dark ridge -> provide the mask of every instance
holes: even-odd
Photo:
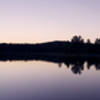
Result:
[[[1,43],[0,46],[0,56],[13,55],[13,56],[16,55],[22,55],[26,56],[31,55],[38,53],[39,55],[39,53],[42,54],[49,54],[47,55],[51,54],[67,56],[87,56],[100,57],[100,46],[99,44],[95,44],[81,43],[75,43],[60,41],[58,41],[56,42],[41,43],[39,44],[13,44]]]

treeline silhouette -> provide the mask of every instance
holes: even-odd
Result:
[[[13,44],[1,43],[0,46],[0,56],[12,56],[10,57],[17,56],[26,56],[39,55],[39,54],[43,55],[47,55],[51,54],[62,56],[76,57],[80,56],[79,57],[81,56],[84,57],[100,57],[100,39],[96,39],[95,43],[90,43],[92,42],[88,39],[86,43],[84,41],[81,36],[74,36],[71,41],[56,41],[44,43],[36,44]]]
[[[59,65],[60,68],[62,63],[63,63],[68,67],[72,66],[71,69],[74,74],[81,74],[81,73],[84,69],[84,63],[87,62],[87,68],[90,69],[91,65],[95,65],[95,67],[97,70],[100,69],[100,39],[96,39],[95,42],[96,43],[91,43],[91,42],[88,38],[87,42],[84,42],[84,38],[83,40],[81,36],[75,36],[70,40],[72,41],[56,41],[44,43],[34,44],[15,44],[1,43],[0,46],[0,61],[4,61],[21,60],[26,60],[24,61],[31,60],[36,60],[47,61],[60,64]]]

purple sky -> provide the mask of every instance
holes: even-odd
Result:
[[[0,42],[17,42],[21,43],[22,42],[30,42],[28,43],[42,42],[56,40],[67,40],[71,39],[72,36],[76,34],[78,35],[82,35],[84,39],[90,38],[92,41],[96,39],[94,38],[100,37],[100,0],[0,0]]]

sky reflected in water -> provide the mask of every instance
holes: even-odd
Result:
[[[99,83],[100,85],[100,80],[99,75],[100,77],[100,73],[99,69],[98,72],[93,65],[89,70],[85,67],[85,68],[81,75],[77,74],[73,74],[70,68],[67,68],[63,63],[61,68],[59,68],[58,64],[54,63],[45,62],[37,61],[30,61],[26,62],[22,61],[15,61],[11,62],[0,62],[0,100],[100,100],[100,90]]]

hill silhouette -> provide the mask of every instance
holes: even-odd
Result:
[[[73,57],[96,57],[100,58],[100,45],[98,44],[82,43],[77,42],[75,43],[64,41],[53,41],[55,42],[51,42],[36,44],[13,44],[1,43],[0,46],[0,56],[24,56],[39,55],[39,54],[46,55],[58,55]]]

